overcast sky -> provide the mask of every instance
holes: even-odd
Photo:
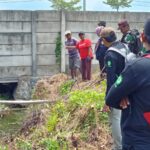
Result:
[[[51,10],[51,3],[47,0],[0,0],[0,9],[3,10]],[[148,0],[133,0],[133,1],[131,5],[133,6],[129,8],[121,8],[120,11],[129,11],[146,12],[150,12],[150,1]],[[87,10],[92,11],[112,11],[111,7],[110,7],[107,5],[103,4],[103,0],[86,0],[87,6]],[[83,3],[82,0],[81,1],[80,5],[82,6]]]

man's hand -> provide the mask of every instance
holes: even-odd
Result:
[[[86,61],[90,61],[91,59],[90,55],[89,57],[88,55],[86,58]]]
[[[130,104],[130,103],[127,97],[125,98],[123,98],[120,103],[120,107],[123,109],[126,109]]]
[[[69,49],[69,46],[65,46],[66,49]]]
[[[103,107],[102,112],[110,112],[110,107],[105,104]]]

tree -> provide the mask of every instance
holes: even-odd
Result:
[[[105,0],[107,1],[103,1],[103,3],[111,6],[112,8],[117,10],[118,13],[120,7],[124,8],[125,7],[131,7],[130,3],[134,0]]]
[[[52,7],[56,10],[69,10],[73,11],[77,10],[81,10],[81,6],[75,6],[81,1],[79,0],[49,0],[52,4],[52,6],[50,7]]]

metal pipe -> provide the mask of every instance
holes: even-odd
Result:
[[[0,100],[0,104],[21,104],[25,105],[26,104],[36,104],[49,103],[54,103],[59,101],[54,100],[56,101],[46,100]]]

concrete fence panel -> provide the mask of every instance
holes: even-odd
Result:
[[[59,32],[61,32],[62,52],[62,63],[61,70],[65,72],[65,67],[68,63],[68,55],[67,51],[64,47],[65,38],[64,35],[65,30],[71,30],[74,37],[78,39],[78,32],[83,30],[86,34],[86,37],[91,38],[93,45],[92,43],[93,50],[98,38],[95,33],[95,29],[99,21],[103,20],[107,22],[107,26],[111,26],[115,29],[118,39],[120,39],[122,35],[118,29],[117,31],[117,24],[119,20],[125,18],[130,22],[131,29],[135,28],[141,31],[143,30],[144,23],[150,15],[150,13],[145,13],[117,12],[89,12],[91,11],[84,12],[80,11],[76,12],[45,11],[0,11],[0,74],[0,80],[7,80],[4,78],[17,78],[23,75],[32,76],[38,76],[51,75],[60,71],[60,67],[56,63],[55,53],[56,41]],[[93,64],[98,63],[94,59]]]

